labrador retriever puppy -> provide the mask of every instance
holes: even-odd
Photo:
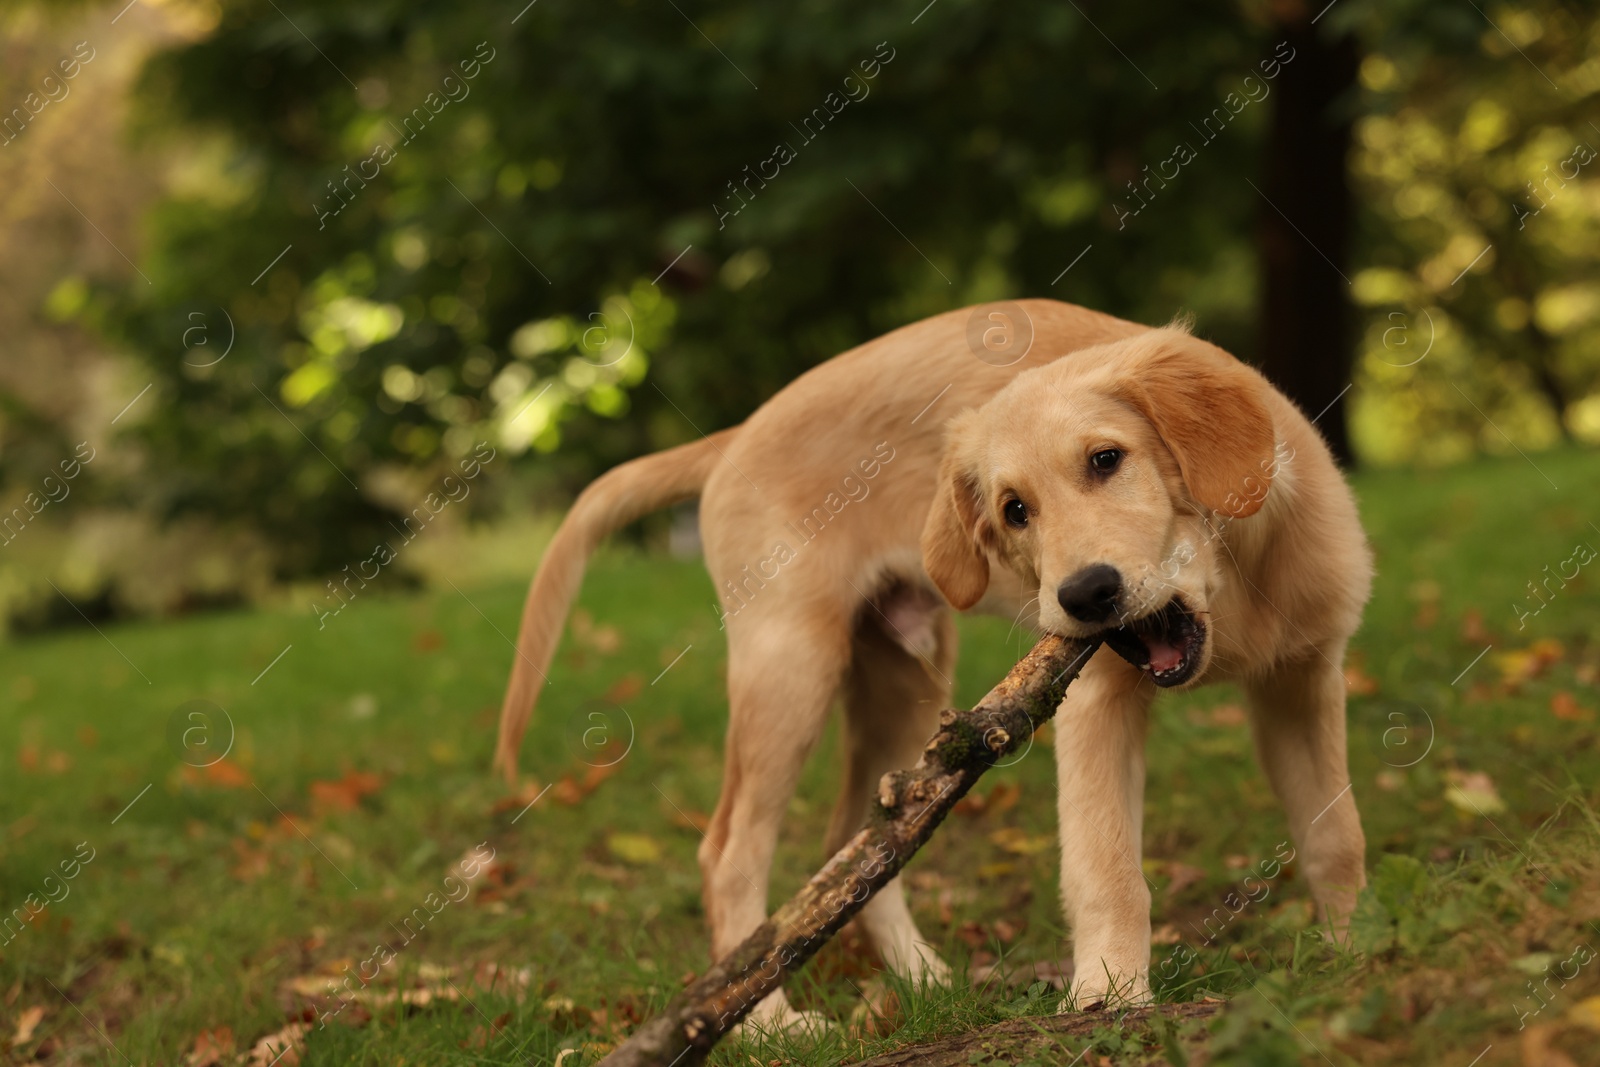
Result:
[[[1343,931],[1364,878],[1364,839],[1346,767],[1344,652],[1368,596],[1372,563],[1353,499],[1316,428],[1257,372],[1181,327],[1152,329],[1056,301],[1030,300],[943,313],[853,349],[803,374],[739,426],[613,469],[583,491],[548,547],[525,604],[499,735],[496,764],[515,782],[515,756],[589,555],[607,533],[661,507],[698,496],[705,556],[727,628],[729,709],[722,794],[698,852],[714,957],[726,954],[766,918],[769,865],[791,794],[835,700],[843,709],[843,783],[823,848],[830,855],[858,828],[881,775],[913,764],[950,699],[957,641],[950,608],[996,613],[1066,636],[1103,635],[1104,645],[1071,688],[1056,721],[1062,901],[1074,936],[1073,1005],[1149,1000],[1151,894],[1141,867],[1145,731],[1157,691],[1226,680],[1244,687],[1257,755],[1282,804],[1312,892],[1334,935]],[[949,970],[919,933],[898,883],[870,900],[857,920],[890,968],[915,979],[948,980]],[[777,991],[751,1017],[769,1028],[807,1022]]]

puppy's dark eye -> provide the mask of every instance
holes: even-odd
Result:
[[[1003,507],[1004,517],[1009,525],[1016,528],[1026,527],[1028,520],[1028,512],[1026,507],[1020,500],[1013,498],[1005,503]]]
[[[1112,448],[1098,451],[1090,456],[1090,462],[1094,471],[1101,474],[1108,474],[1116,470],[1123,457],[1123,452],[1119,449]]]

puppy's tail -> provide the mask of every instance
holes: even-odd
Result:
[[[502,708],[494,765],[515,786],[517,753],[558,642],[570,606],[580,586],[588,558],[607,534],[649,513],[699,495],[713,466],[738,430],[736,426],[700,440],[622,464],[597,479],[583,491],[558,528],[533,579],[522,614],[511,675]]]

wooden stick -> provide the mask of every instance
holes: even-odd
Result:
[[[861,909],[872,895],[892,880],[982,774],[1002,758],[1029,743],[1035,731],[1053,717],[1068,688],[1100,643],[1046,636],[970,711],[945,710],[938,729],[914,769],[885,774],[865,826],[795,895],[730,954],[718,962],[600,1062],[611,1067],[689,1067],[703,1062],[713,1046],[768,994],[777,989]]]

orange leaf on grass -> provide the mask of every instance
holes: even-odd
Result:
[[[495,802],[491,809],[491,814],[498,815],[510,811],[522,811],[538,799],[544,788],[536,778],[528,777],[516,791],[505,796]]]
[[[1364,670],[1364,665],[1359,657],[1353,656],[1345,668],[1344,673],[1348,691],[1350,695],[1369,696],[1376,694],[1379,688],[1377,681]]]
[[[967,920],[956,931],[958,937],[971,948],[981,948],[989,941],[989,932],[983,924],[975,920]]]
[[[692,808],[681,808],[674,805],[669,817],[674,824],[686,829],[692,830],[703,834],[709,824],[710,815],[700,810]]]
[[[1594,711],[1579,705],[1576,699],[1569,691],[1561,690],[1553,695],[1550,702],[1551,711],[1557,718],[1569,721],[1589,721],[1594,719]]]
[[[604,781],[615,774],[620,769],[621,759],[614,762],[603,763],[592,766],[585,772],[582,782],[582,787],[585,794],[591,793]],[[602,755],[610,750],[610,746],[602,750]]]
[[[986,793],[973,792],[962,798],[955,806],[954,810],[966,814],[977,815],[989,812],[1002,813],[1015,807],[1020,798],[1021,786],[1013,783],[999,782]]]
[[[311,1028],[309,1023],[296,1021],[262,1038],[251,1048],[246,1061],[249,1067],[295,1067],[299,1064],[304,1046],[304,1038]]]
[[[1493,642],[1493,636],[1485,626],[1482,613],[1476,609],[1469,609],[1464,613],[1460,632],[1463,640],[1472,645],[1485,645]]]
[[[36,1005],[24,1009],[19,1015],[15,1032],[12,1039],[12,1046],[20,1046],[30,1041],[39,1024],[43,1018],[45,1009],[41,1006]]]
[[[1016,806],[1020,800],[1021,788],[1020,784],[1000,782],[996,784],[989,792],[987,799],[987,807],[989,811],[997,814],[1007,812]]]
[[[215,762],[202,767],[186,765],[182,768],[185,782],[196,785],[202,784],[224,788],[248,788],[253,781],[248,773],[227,757],[223,757]]]
[[[563,776],[555,785],[551,787],[550,794],[553,799],[566,806],[574,806],[581,802],[586,793],[576,781],[568,774]]]
[[[1166,872],[1171,880],[1166,888],[1164,896],[1169,901],[1175,898],[1187,889],[1205,880],[1207,874],[1206,869],[1176,861],[1171,861],[1166,864]]]
[[[642,676],[636,673],[629,673],[618,679],[605,693],[603,699],[612,703],[621,704],[631,699],[642,691],[644,684]]]
[[[375,774],[351,770],[340,779],[328,781],[312,781],[310,790],[313,806],[327,810],[344,811],[355,810],[364,796],[376,793],[383,785],[381,777]]]
[[[507,1012],[495,1018],[487,1029],[481,1025],[476,1026],[468,1039],[460,1043],[460,1047],[481,1049],[487,1047],[506,1027],[513,1019],[513,1013]]]
[[[249,883],[269,873],[271,868],[270,857],[266,851],[252,846],[242,838],[235,838],[232,843],[238,861],[230,872],[235,879],[241,882]]]
[[[1227,703],[1214,708],[1209,715],[1210,721],[1213,725],[1224,727],[1231,727],[1243,725],[1247,720],[1247,715],[1244,709],[1237,704]],[[1364,694],[1376,690],[1376,683],[1368,679],[1364,681],[1372,686],[1372,691],[1360,690]],[[1361,667],[1357,666],[1353,668],[1359,675]],[[1347,682],[1350,674],[1347,670]],[[1357,691],[1352,687],[1353,692]]]
[[[186,1056],[185,1061],[188,1067],[216,1067],[225,1062],[232,1063],[236,1041],[234,1034],[230,1027],[222,1026],[212,1030],[206,1030],[197,1035],[193,1048]]]
[[[419,632],[413,640],[412,645],[413,650],[422,653],[432,652],[444,646],[444,637],[438,630],[430,629]]]
[[[615,626],[607,624],[596,626],[591,614],[581,609],[573,614],[571,621],[571,630],[579,645],[606,655],[616,652],[621,647],[621,633]]]
[[[1546,637],[1523,649],[1515,649],[1497,654],[1494,658],[1500,670],[1502,681],[1508,689],[1512,689],[1543,674],[1550,666],[1564,658],[1565,648],[1559,641]]]

